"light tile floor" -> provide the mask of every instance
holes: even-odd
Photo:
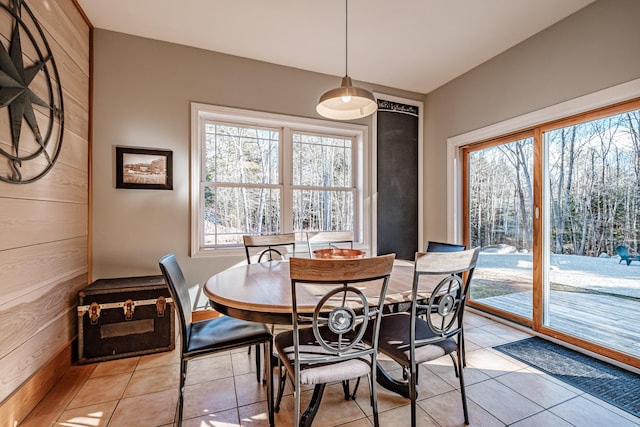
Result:
[[[466,314],[467,367],[465,371],[471,426],[576,426],[593,427],[640,426],[640,419],[494,350],[492,346],[529,337],[526,333],[473,313]],[[93,372],[53,425],[82,427],[97,426],[130,427],[171,426],[178,394],[178,353],[174,351],[96,364]],[[245,349],[194,360],[190,364],[185,394],[184,427],[268,426],[265,386],[256,383],[253,358]],[[463,420],[459,385],[448,356],[426,365],[420,372],[418,410],[419,426],[462,426]],[[328,386],[313,426],[319,427],[332,426],[355,427],[372,426],[366,381],[361,384],[357,401],[344,401],[339,384]],[[410,418],[408,401],[378,386],[380,426],[409,426]],[[276,426],[292,426],[293,393],[289,387],[276,417]],[[386,369],[398,375],[397,365],[388,360],[383,362]],[[308,402],[312,389],[304,389],[303,406]]]

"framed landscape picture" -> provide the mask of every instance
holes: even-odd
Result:
[[[139,189],[150,189],[173,190],[172,167],[172,151],[124,147],[116,147],[116,188]]]

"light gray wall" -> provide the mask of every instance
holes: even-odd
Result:
[[[94,65],[92,179],[92,279],[151,274],[159,274],[157,260],[166,253],[175,252],[189,283],[202,283],[213,273],[242,260],[242,256],[208,259],[192,259],[188,257],[190,244],[189,173],[190,133],[190,101],[320,119],[315,110],[315,104],[323,92],[340,84],[340,78],[122,34],[103,30],[94,30]],[[114,170],[116,145],[173,150],[174,174],[174,191],[116,189]],[[425,95],[376,86],[360,84],[373,91],[423,101]],[[355,122],[371,126],[371,117]]]
[[[446,144],[447,138],[496,123],[632,80],[640,78],[640,0],[599,0],[585,8],[427,95],[425,106],[425,227],[426,239],[443,240],[447,239],[446,192]]]
[[[175,252],[190,283],[202,283],[212,273],[237,262],[239,258],[189,259],[189,105],[190,101],[316,118],[315,102],[324,91],[339,84],[339,78],[102,30],[94,30],[94,65],[92,179],[92,279],[159,273],[156,260],[166,252]],[[640,77],[640,0],[599,0],[591,5],[429,94],[426,98],[424,167],[425,177],[425,239],[442,240],[447,239],[446,194],[446,139],[453,136]],[[174,151],[174,191],[115,190],[114,157],[116,145],[169,149]],[[373,91],[423,101],[422,95],[373,85],[361,84]],[[371,126],[371,118],[357,122]]]

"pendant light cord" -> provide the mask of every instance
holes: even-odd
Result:
[[[348,0],[345,0],[345,76],[348,75]]]

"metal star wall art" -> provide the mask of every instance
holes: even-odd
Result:
[[[23,0],[13,0],[10,6],[0,3],[0,19],[10,19],[12,30],[7,48],[0,42],[0,155],[4,156],[5,162],[0,157],[0,180],[9,183],[25,184],[33,182],[41,178],[51,170],[60,153],[64,128],[64,118],[62,98],[62,89],[58,72],[52,53],[43,31],[33,14]],[[8,123],[4,123],[8,114]]]

